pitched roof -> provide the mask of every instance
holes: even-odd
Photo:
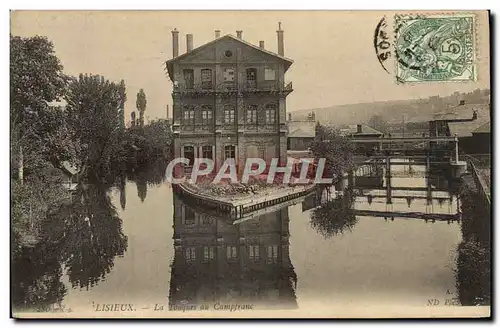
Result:
[[[487,122],[479,127],[473,131],[472,130],[473,135],[475,133],[491,133],[490,127],[491,123],[492,122]]]
[[[197,47],[190,51],[171,59],[166,61],[166,65],[169,75],[172,76],[171,72],[172,68],[172,63],[177,61],[188,57],[200,51],[206,47],[213,44],[225,39],[232,39],[261,52],[275,57],[282,60],[286,63],[285,68],[285,72],[294,61],[290,59],[270,51],[259,47],[241,39],[234,36],[230,34],[225,34],[227,35],[222,36],[202,45]]]
[[[64,170],[68,173],[72,175],[74,175],[78,173],[79,171],[77,167],[73,165],[68,161],[63,161],[62,163],[61,161],[61,166],[63,170]]]
[[[460,137],[472,136],[473,131],[477,129],[486,123],[491,122],[491,115],[490,108],[489,104],[474,104],[476,105],[464,106],[458,106],[454,111],[455,114],[448,114],[449,119],[472,119],[473,108],[477,112],[477,117],[475,120],[460,122],[447,122],[450,130],[450,135],[452,136],[456,135]],[[450,115],[454,115],[454,117]]]
[[[314,138],[316,134],[316,128],[315,130],[316,122],[314,121],[288,121],[288,137],[307,138]]]
[[[348,134],[353,135],[383,135],[383,133],[365,124],[361,124],[362,128],[362,132],[358,134],[358,125],[356,124],[350,124],[349,126],[348,124],[348,129],[344,129]]]

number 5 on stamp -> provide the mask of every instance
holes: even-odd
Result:
[[[398,82],[403,83],[428,82],[446,82],[451,81],[464,82],[476,80],[475,54],[475,18],[473,14],[449,14],[447,15],[395,15],[395,24],[396,39],[395,43],[396,65],[396,77]]]

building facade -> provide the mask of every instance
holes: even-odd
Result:
[[[195,158],[209,158],[213,160],[217,171],[226,159],[234,159],[237,164],[238,170],[242,170],[246,158],[261,158],[269,162],[273,158],[279,158],[280,163],[286,163],[287,134],[286,115],[286,97],[292,90],[292,84],[285,82],[285,73],[293,62],[284,57],[283,31],[280,26],[277,32],[279,55],[266,50],[262,40],[258,47],[243,40],[242,31],[237,31],[237,37],[230,35],[220,36],[220,31],[216,31],[214,40],[193,50],[193,35],[186,34],[186,53],[178,56],[178,30],[172,31],[173,58],[166,62],[167,70],[173,85],[173,128],[175,157],[185,157],[191,162],[184,169],[190,170]]]
[[[306,119],[298,120],[293,120],[289,112],[288,129],[288,150],[297,151],[307,151],[314,141],[316,133],[316,124],[315,113],[311,112]]]

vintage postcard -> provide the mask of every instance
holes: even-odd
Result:
[[[15,11],[11,12],[10,61],[11,301],[13,318],[490,318],[491,290],[491,163],[490,22],[489,11]]]

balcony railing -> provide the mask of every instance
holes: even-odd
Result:
[[[250,93],[257,92],[266,93],[270,92],[287,94],[293,91],[292,84],[291,82],[286,84],[276,83],[256,83],[253,81],[247,81],[240,83],[228,83],[226,82],[215,85],[211,83],[207,82],[197,84],[183,83],[178,83],[173,86],[173,94],[198,94],[221,93]]]

